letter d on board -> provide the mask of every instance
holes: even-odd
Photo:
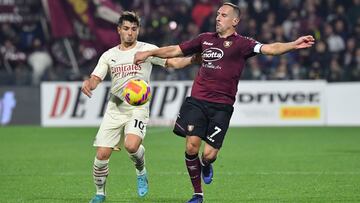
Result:
[[[57,86],[59,87],[56,87],[55,95],[55,99],[53,102],[53,104],[51,112],[50,117],[58,117],[62,116],[65,112],[68,106],[70,98],[70,95],[71,91],[69,87],[61,86]]]

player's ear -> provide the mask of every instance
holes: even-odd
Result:
[[[117,26],[117,30],[118,34],[120,34],[121,28],[121,26]]]
[[[236,27],[240,21],[240,19],[241,18],[237,17],[233,19],[233,26]]]

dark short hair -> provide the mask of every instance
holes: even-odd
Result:
[[[137,26],[140,26],[140,18],[135,12],[129,11],[124,11],[120,17],[118,22],[118,26],[121,26],[124,22],[125,21],[129,21],[129,22],[137,24]]]
[[[226,5],[232,7],[234,9],[235,13],[237,16],[238,17],[240,18],[240,14],[241,14],[239,6],[238,6],[234,4],[229,2],[224,2],[222,6]]]

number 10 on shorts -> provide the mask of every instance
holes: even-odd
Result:
[[[143,121],[136,119],[134,119],[135,123],[134,127],[137,128],[137,127],[141,130],[143,130],[145,126],[144,125]]]

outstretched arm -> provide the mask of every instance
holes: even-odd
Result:
[[[193,56],[187,57],[181,57],[171,58],[167,59],[166,63],[166,67],[168,67],[178,69],[183,68],[191,64],[200,64],[201,62],[201,55],[199,54],[194,54]]]
[[[307,48],[311,47],[315,42],[315,39],[310,35],[306,35],[308,36],[303,36],[294,41],[286,43],[282,43],[278,42],[269,44],[264,44],[261,48],[261,53],[268,55],[280,55],[288,52],[293,50]]]
[[[91,98],[92,94],[92,89],[93,91],[102,80],[98,76],[92,75],[91,75],[89,79],[84,80],[82,86],[81,91],[90,98]]]
[[[168,46],[152,50],[147,51],[137,52],[134,57],[134,63],[137,64],[143,63],[148,57],[153,56],[159,57],[162,58],[171,58],[176,57],[184,55],[183,54],[179,46],[180,45],[174,45],[172,46]]]

